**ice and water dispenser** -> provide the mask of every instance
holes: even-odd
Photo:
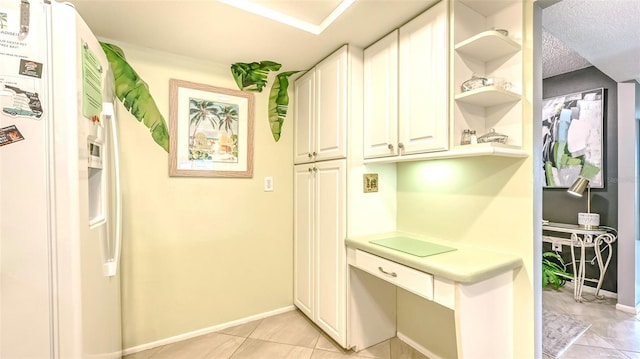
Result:
[[[106,191],[105,188],[106,184],[105,171],[103,168],[103,162],[104,153],[103,142],[95,136],[89,136],[88,141],[88,164],[89,218],[89,225],[94,226],[106,220],[105,211],[106,211],[105,200]]]

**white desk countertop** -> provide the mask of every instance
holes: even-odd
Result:
[[[392,232],[379,234],[347,238],[345,242],[347,247],[361,250],[430,274],[457,282],[468,283],[483,281],[505,272],[522,266],[522,259],[515,255],[475,246],[452,242],[401,232]],[[420,257],[371,243],[368,241],[398,236],[407,237],[456,248],[455,251],[424,257]]]

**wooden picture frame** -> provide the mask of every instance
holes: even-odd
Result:
[[[254,97],[251,93],[180,80],[170,79],[170,114],[169,129],[170,133],[169,176],[212,177],[236,177],[251,178],[253,170],[253,141]]]

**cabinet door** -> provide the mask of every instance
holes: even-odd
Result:
[[[403,153],[412,153],[447,150],[449,141],[448,130],[448,51],[447,2],[442,1],[400,28],[399,39],[400,54],[399,75],[399,133],[400,141],[403,145]]]
[[[398,132],[398,31],[396,30],[364,50],[364,158],[370,158],[397,155]]]
[[[313,246],[314,210],[314,173],[312,164],[294,165],[294,304],[306,315],[310,318],[313,318],[313,262],[314,250]]]
[[[294,163],[305,163],[313,161],[315,130],[315,71],[312,69],[295,82],[294,101],[295,112],[294,141]]]
[[[316,153],[315,160],[346,158],[347,101],[348,97],[347,90],[347,46],[345,45],[316,66],[316,116],[315,149]]]
[[[338,343],[344,347],[346,343],[346,253],[344,241],[346,234],[346,208],[345,195],[346,181],[345,160],[315,163],[318,172],[315,172],[316,190],[315,203],[316,216],[315,235],[315,283],[316,288],[314,322]]]

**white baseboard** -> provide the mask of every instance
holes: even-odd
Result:
[[[617,299],[618,295],[616,293],[601,289],[602,290],[599,290],[598,294],[603,296],[609,298]],[[583,285],[582,289],[582,293],[587,293],[593,295],[595,295],[595,287],[587,286],[588,285]],[[567,282],[566,287],[571,288],[573,293],[574,283],[572,282]]]
[[[124,349],[122,352],[123,356],[169,344],[175,343],[180,341],[207,334],[231,327],[247,323],[264,318],[294,310],[297,308],[292,305],[260,314],[259,314],[220,324],[190,332],[148,343],[133,347]]]
[[[626,313],[629,313],[635,315],[640,313],[640,304],[639,304],[634,307],[630,306],[622,305],[618,303],[617,305],[616,303],[616,309]]]
[[[441,359],[443,358],[433,353],[413,340],[402,333],[397,331],[396,335],[399,339],[416,350],[417,351],[431,359]]]
[[[627,313],[635,315],[640,314],[640,303],[634,307],[632,306],[628,306],[617,303],[616,305],[616,309],[621,311]],[[605,290],[600,290],[598,294],[610,298],[617,299],[618,297],[617,293],[610,292]],[[595,288],[588,286],[583,286],[583,293],[588,293],[594,295],[595,293]],[[566,283],[567,287],[573,288],[573,282]]]

